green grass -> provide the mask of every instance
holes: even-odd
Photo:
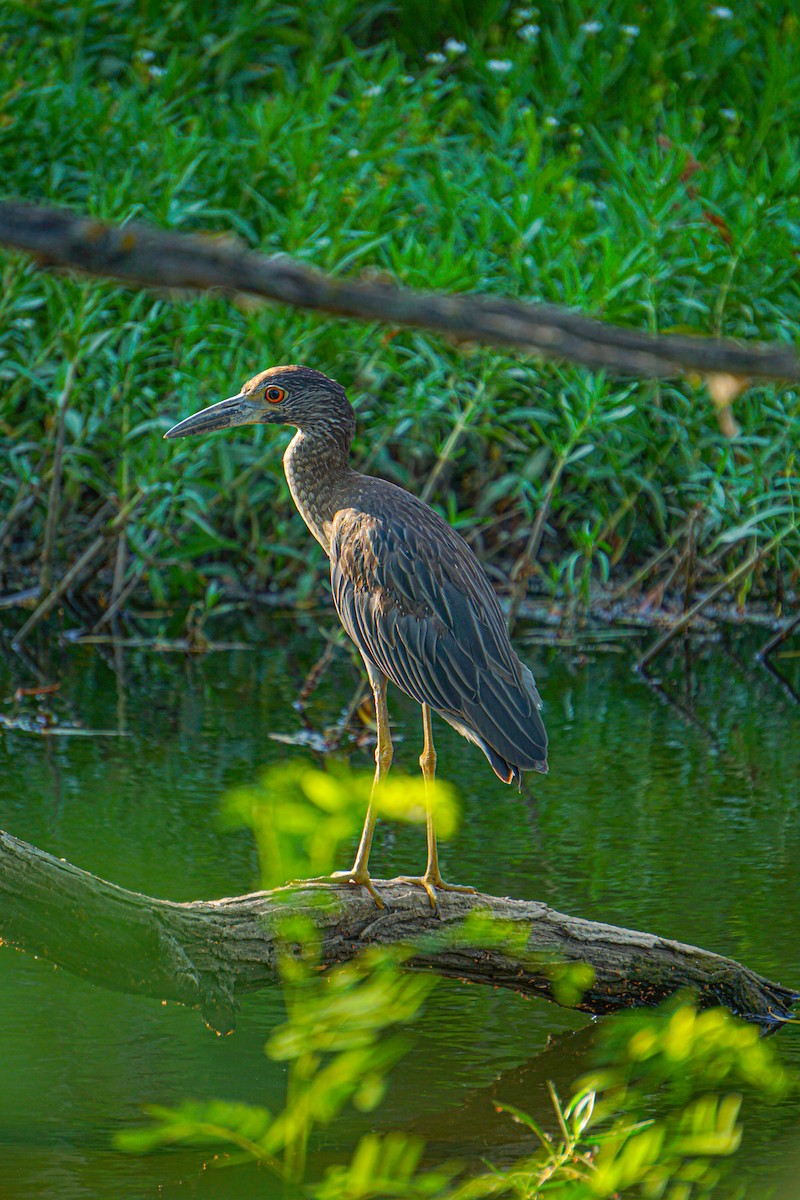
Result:
[[[622,0],[594,10],[570,0],[527,17],[507,4],[230,3],[213,5],[134,3],[20,3],[0,16],[0,161],[5,195],[69,205],[115,221],[141,217],[170,229],[231,234],[266,253],[284,252],[333,273],[388,272],[403,284],[446,291],[477,290],[562,303],[636,327],[794,342],[800,341],[800,133],[800,21],[778,4],[747,2],[727,18],[699,0],[667,0],[652,12]],[[53,550],[56,576],[88,545],[100,525],[140,487],[147,493],[92,589],[99,595],[139,570],[141,600],[185,608],[234,585],[316,598],[328,570],[294,512],[279,466],[285,439],[263,429],[169,446],[159,435],[177,419],[238,389],[240,382],[268,364],[303,361],[341,379],[359,409],[359,465],[421,492],[436,467],[430,498],[473,542],[498,584],[506,583],[545,496],[551,499],[532,588],[588,605],[671,542],[675,547],[658,574],[683,587],[690,514],[700,583],[730,570],[797,517],[800,405],[796,390],[759,385],[737,402],[738,438],[722,436],[700,381],[621,382],[478,347],[456,348],[439,338],[213,296],[155,295],[39,272],[21,255],[0,258],[0,524],[16,499],[33,494],[36,501],[10,533],[3,552],[6,588],[35,579],[44,540],[55,444],[63,424],[63,476]],[[797,585],[800,541],[794,531],[741,587],[774,601]],[[447,36],[463,40],[467,50],[430,63]]]

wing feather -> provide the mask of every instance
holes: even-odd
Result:
[[[532,675],[514,653],[496,594],[468,545],[433,510],[403,490],[382,482],[374,490],[366,476],[356,506],[339,510],[332,526],[330,553],[333,598],[342,623],[364,657],[417,702],[426,703],[482,747],[501,778],[518,777],[520,769],[546,770],[546,733],[538,710],[541,704]]]

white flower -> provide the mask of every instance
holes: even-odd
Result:
[[[513,62],[510,60],[489,59],[487,62],[488,69],[497,74],[505,74],[512,70],[513,66]]]
[[[405,85],[412,85],[415,81],[415,77],[411,74],[400,76],[400,82]]]
[[[446,60],[445,55],[439,52],[431,52],[426,55],[426,61],[435,64],[443,64]]]
[[[545,118],[544,124],[551,128],[557,128],[560,124],[558,118],[553,115],[550,115]]]
[[[140,49],[135,52],[134,57],[137,61],[144,63],[151,63],[155,58],[155,52],[147,49]]]
[[[453,38],[448,38],[444,43],[444,49],[447,54],[456,56],[464,54],[467,49],[466,43]]]
[[[520,21],[529,21],[538,10],[531,8],[517,8],[514,13],[515,18]]]
[[[627,40],[633,40],[640,35],[640,28],[636,25],[627,24],[621,26],[621,31]]]
[[[347,157],[351,159],[357,159],[360,155],[360,151],[356,148],[350,148],[347,152]]]
[[[733,16],[733,12],[729,7],[723,6],[716,6],[711,11],[711,15],[720,20],[730,20]]]
[[[165,75],[165,69],[159,66],[151,65],[148,70],[149,76],[153,79],[159,79]]]
[[[532,42],[538,38],[540,31],[540,26],[535,24],[527,24],[518,29],[518,35],[523,41]]]
[[[732,122],[737,121],[738,115],[735,109],[729,108],[722,108],[720,111],[720,115],[727,120]]]
[[[363,96],[371,98],[376,97],[382,94],[384,88],[379,84],[374,84],[364,89]]]
[[[595,20],[583,22],[580,27],[581,31],[589,35],[593,35],[599,33],[603,27],[602,22]]]

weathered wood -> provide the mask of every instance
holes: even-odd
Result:
[[[261,296],[291,305],[371,321],[436,330],[457,339],[522,347],[541,355],[638,377],[663,377],[696,370],[714,376],[721,372],[741,379],[766,378],[794,381],[800,379],[800,358],[794,348],[783,344],[761,345],[679,335],[656,335],[603,322],[560,306],[522,302],[492,295],[423,293],[384,281],[327,276],[283,255],[270,258],[251,252],[232,238],[203,237],[166,231],[135,221],[120,227],[71,210],[8,202],[0,204],[0,243],[26,250],[47,266],[66,267],[143,286],[222,290]]]
[[[0,938],[48,960],[99,986],[199,1007],[207,1023],[220,1032],[232,1030],[238,997],[276,983],[277,923],[288,912],[305,914],[320,932],[324,965],[347,961],[370,945],[412,944],[415,948],[409,967],[560,1002],[563,964],[587,964],[593,978],[575,1007],[593,1014],[659,1003],[680,989],[693,989],[702,1006],[721,1005],[768,1028],[786,1020],[800,994],[763,978],[733,960],[665,938],[560,914],[541,903],[477,894],[442,893],[439,912],[434,914],[422,889],[393,881],[375,881],[388,907],[381,911],[361,888],[305,881],[293,888],[217,900],[176,903],[132,892],[103,880],[10,835],[0,832]],[[497,937],[468,938],[462,924],[466,918],[480,910],[503,922]],[[334,896],[339,903],[320,905],[322,895]]]

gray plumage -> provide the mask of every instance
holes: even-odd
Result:
[[[355,414],[341,385],[305,366],[274,367],[250,379],[240,394],[184,421],[168,434],[172,437],[245,422],[293,424],[299,429],[283,457],[287,481],[302,518],[329,555],[333,600],[343,625],[359,649],[373,680],[381,674],[420,704],[426,704],[483,751],[497,775],[507,783],[520,780],[522,770],[546,771],[547,738],[539,710],[541,703],[532,674],[514,652],[497,597],[472,549],[433,509],[397,485],[352,471],[348,459],[355,428]]]
[[[546,736],[539,710],[541,703],[531,672],[521,663],[511,645],[499,602],[480,564],[465,541],[427,505],[394,484],[355,475],[350,505],[337,511],[331,528],[330,555],[333,598],[342,623],[366,660],[420,704],[426,703],[461,733],[481,747],[498,776],[508,784],[524,770],[546,770]]]

